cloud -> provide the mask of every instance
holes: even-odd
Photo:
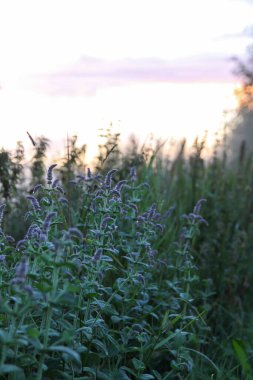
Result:
[[[85,56],[80,59],[79,61],[63,70],[51,73],[37,75],[29,78],[28,85],[40,92],[45,92],[50,95],[77,96],[83,95],[90,96],[95,95],[98,90],[107,87],[121,86],[140,83],[163,83],[168,82],[172,83],[213,82],[233,82],[231,62],[227,57],[220,55],[203,55],[174,60],[165,60],[152,58],[142,59],[133,59],[107,60]]]

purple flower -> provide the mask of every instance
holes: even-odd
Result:
[[[102,229],[106,228],[109,222],[114,220],[109,216],[105,216],[102,221],[101,226]]]
[[[57,184],[58,186],[59,180],[60,179],[55,179],[52,184],[52,188],[56,188]]]
[[[2,204],[0,207],[0,226],[1,226],[3,219],[4,212],[6,205],[7,204]]]
[[[43,231],[46,233],[48,233],[51,223],[52,219],[56,216],[56,212],[50,212],[46,215],[43,225]]]
[[[61,186],[56,186],[55,189],[57,190],[62,194],[64,194],[64,190],[63,189]]]
[[[106,175],[104,181],[104,185],[109,188],[111,187],[112,177],[115,172],[117,172],[117,169],[111,169]]]
[[[136,182],[137,178],[136,168],[134,167],[133,166],[130,170],[130,178],[131,182],[134,182],[132,183]]]
[[[97,248],[93,256],[92,261],[95,262],[99,261],[102,255],[103,250],[101,249],[103,248]]]
[[[23,289],[31,298],[34,294],[33,288],[29,285],[23,285],[22,289]]]
[[[25,282],[28,271],[29,265],[28,259],[25,257],[23,257],[21,261],[18,265],[16,269],[16,274],[12,281],[13,284],[21,283],[21,284]]]
[[[23,246],[24,247],[27,243],[27,239],[25,238],[23,239],[18,241],[16,247],[17,251],[18,250]]]
[[[193,210],[194,215],[195,214],[199,214],[200,210],[201,210],[202,204],[206,202],[206,199],[200,199],[196,204]]]
[[[192,221],[195,220],[208,226],[208,222],[200,215],[194,213],[190,213],[189,216],[189,217]]]
[[[164,230],[164,225],[158,223],[155,225],[157,229],[159,229],[162,233]]]
[[[123,180],[119,181],[116,185],[114,189],[119,192],[121,192],[121,191],[123,187],[124,186],[128,183],[127,182],[126,180]]]
[[[153,204],[148,211],[148,214],[147,218],[150,219],[151,219],[155,216],[156,212],[156,204]]]
[[[39,184],[35,185],[32,191],[34,195],[41,187],[42,189],[42,184]]]
[[[38,201],[34,196],[30,195],[26,197],[29,201],[30,200],[32,205],[35,212],[40,211],[41,209],[40,205]]]
[[[120,198],[121,196],[120,192],[115,188],[116,189],[114,189],[111,191],[111,195],[116,196],[114,197]]]
[[[25,240],[26,240],[33,237],[38,237],[38,236],[40,232],[40,227],[36,224],[32,224],[28,229],[27,234],[26,232]]]
[[[78,237],[81,239],[83,239],[83,235],[81,231],[78,229],[74,227],[70,227],[68,230],[71,235]]]
[[[61,197],[58,199],[59,201],[60,202],[63,204],[68,204],[68,200],[64,197]]]
[[[47,184],[51,185],[50,184],[52,183],[52,179],[53,175],[52,176],[53,170],[57,165],[58,164],[54,164],[52,165],[48,168],[47,175]]]

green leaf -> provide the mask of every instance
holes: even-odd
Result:
[[[100,349],[100,351],[104,353],[107,357],[108,353],[108,352],[107,348],[104,343],[97,339],[95,339],[92,341],[92,345],[93,344]]]
[[[83,367],[82,370],[85,374],[86,372],[92,374],[95,378],[96,374],[96,370],[92,369],[94,368],[87,367]]]
[[[59,345],[61,346],[52,346],[48,348],[48,351],[57,352],[61,352],[66,354],[70,357],[77,362],[80,362],[80,357],[78,353],[72,349],[68,347]]]
[[[0,365],[0,374],[8,373],[19,372],[23,372],[21,368],[15,365],[9,364],[2,364],[4,365]]]
[[[135,369],[138,371],[143,371],[145,369],[145,365],[141,360],[134,358],[133,357],[132,362],[133,364]]]
[[[151,371],[154,373],[156,379],[158,380],[162,380],[162,378],[160,374],[158,374],[160,373],[155,370]]]
[[[119,317],[114,315],[110,317],[112,318],[111,319],[112,323],[116,324],[121,322],[122,320],[123,319]]]
[[[139,376],[138,379],[139,380],[151,380],[156,378],[152,375],[150,374],[149,374],[143,374]]]
[[[35,339],[39,337],[40,333],[40,331],[38,329],[34,328],[30,328],[28,329],[27,330],[27,335],[31,338],[35,338]]]
[[[190,351],[195,353],[203,358],[213,366],[217,372],[218,373],[220,373],[220,370],[219,369],[211,359],[201,352],[195,350],[190,348],[186,348],[186,350]]]
[[[242,367],[244,374],[247,375],[251,373],[251,367],[249,361],[248,355],[246,350],[244,342],[241,340],[232,339],[232,345],[236,356]]]
[[[7,342],[8,341],[8,337],[7,333],[3,330],[0,330],[0,342],[3,343]]]

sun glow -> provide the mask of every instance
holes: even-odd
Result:
[[[152,84],[132,85],[99,90],[96,96],[90,97],[50,97],[28,91],[18,91],[8,93],[0,92],[0,123],[2,127],[1,146],[14,148],[16,140],[22,140],[29,150],[30,142],[26,135],[26,129],[34,136],[44,135],[53,142],[52,151],[53,156],[61,155],[66,146],[66,135],[78,135],[79,144],[88,144],[88,159],[92,158],[96,152],[96,147],[99,141],[99,129],[108,127],[111,122],[115,128],[121,135],[122,141],[126,142],[130,134],[135,134],[142,143],[151,133],[159,138],[179,140],[185,137],[191,144],[197,136],[202,137],[208,130],[208,143],[213,144],[215,132],[224,124],[224,110],[229,110],[235,108],[236,100],[233,94],[234,84],[212,84],[208,83],[196,84],[168,84]]]
[[[155,75],[150,82],[147,74],[141,85],[138,75],[121,82],[120,72],[115,80],[115,66],[111,65],[111,71],[104,73],[103,70],[118,60],[125,62],[155,62],[171,62],[177,64],[177,59],[184,61],[183,69],[187,77],[187,82],[191,80],[191,71],[187,69],[191,57],[195,57],[194,65],[199,56],[206,57],[206,63],[212,57],[210,65],[202,67],[202,74],[208,78],[208,70],[213,70],[215,79],[217,67],[212,67],[213,61],[244,52],[246,44],[240,35],[243,29],[252,19],[252,6],[245,2],[225,0],[202,1],[198,0],[186,1],[146,0],[122,2],[117,0],[99,1],[71,0],[46,0],[35,2],[31,0],[11,0],[7,2],[0,0],[0,44],[1,48],[0,71],[0,115],[1,135],[0,146],[14,148],[16,140],[22,140],[28,148],[31,144],[26,135],[26,129],[34,136],[44,135],[54,143],[52,149],[57,155],[66,145],[66,135],[78,134],[80,143],[88,143],[90,159],[95,153],[100,128],[106,128],[111,123],[118,128],[124,142],[132,132],[143,141],[149,133],[165,139],[179,139],[186,137],[191,143],[197,135],[202,136],[207,129],[210,143],[214,138],[214,132],[224,124],[224,110],[234,108],[236,102],[233,92],[235,83],[215,83],[168,83],[170,79],[158,84]],[[94,93],[68,96],[62,90],[75,80],[82,89],[82,82],[78,79],[88,77],[89,71],[71,73],[71,69],[83,57],[93,58],[102,61],[102,70],[107,87],[100,82],[101,72],[93,74],[96,87]],[[35,86],[29,85],[31,78],[40,77],[46,86],[50,81],[48,74],[61,72],[69,68],[72,76],[64,77],[56,96]],[[141,70],[146,70],[145,63]]]

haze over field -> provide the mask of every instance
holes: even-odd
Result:
[[[253,6],[251,2],[235,0],[193,1],[118,1],[37,1],[0,1],[0,107],[1,145],[12,148],[17,140],[22,140],[29,146],[26,130],[35,136],[44,135],[52,141],[54,151],[61,148],[67,135],[78,134],[81,143],[87,143],[93,156],[99,128],[107,127],[111,122],[121,133],[124,140],[132,131],[144,140],[150,131],[164,138],[180,138],[186,136],[191,142],[197,134],[203,135],[204,131],[208,130],[211,142],[213,133],[224,124],[224,109],[231,109],[236,105],[233,92],[238,80],[230,73],[233,67],[230,59],[233,55],[242,56],[250,39],[249,34],[242,34],[252,21]]]

